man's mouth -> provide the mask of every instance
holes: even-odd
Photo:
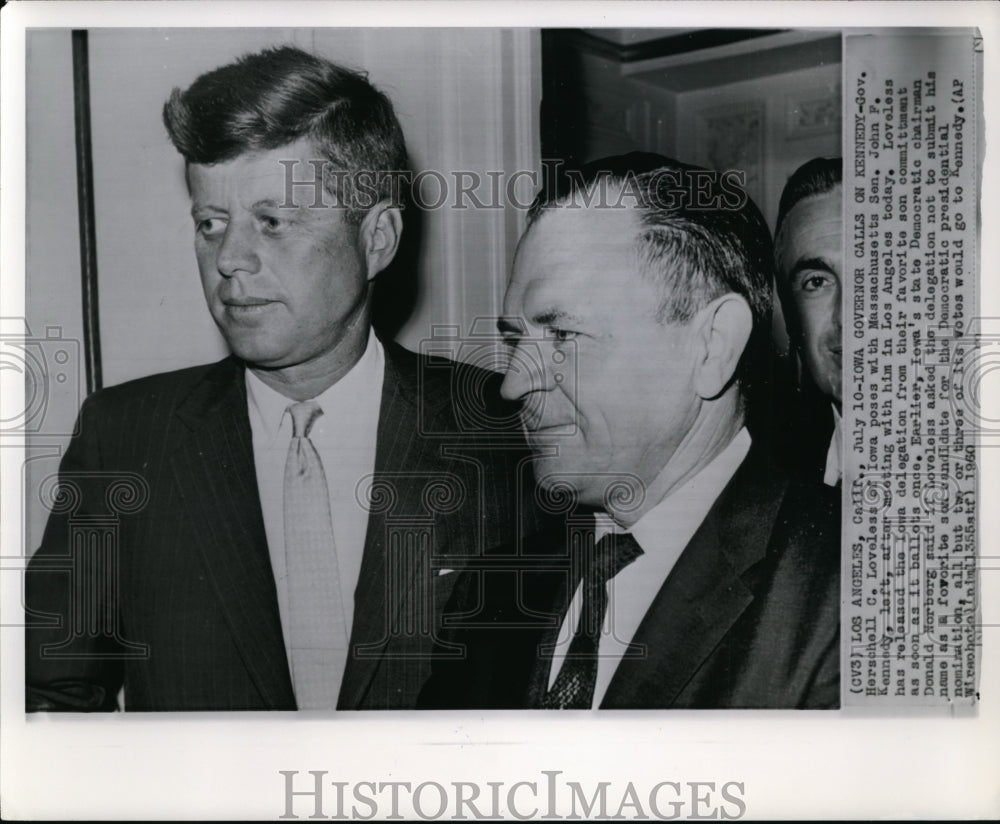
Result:
[[[532,424],[525,422],[524,427],[528,437],[567,435],[575,434],[577,427],[575,423],[543,424]]]
[[[245,307],[250,306],[264,305],[275,302],[269,299],[254,297],[247,297],[245,298],[238,298],[224,299],[223,303],[229,306]]]
[[[274,306],[277,302],[263,298],[253,297],[245,297],[243,298],[236,298],[224,299],[222,302],[229,314],[239,317],[245,317],[263,313],[270,307]]]

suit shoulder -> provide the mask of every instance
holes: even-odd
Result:
[[[783,519],[800,529],[825,534],[832,530],[839,533],[840,519],[840,490],[811,480],[796,477],[789,481],[780,512]]]
[[[135,426],[135,421],[144,421],[158,427],[164,421],[172,419],[175,411],[181,408],[187,399],[206,392],[213,395],[230,390],[241,368],[234,358],[228,357],[221,361],[145,376],[97,391],[85,400],[80,412],[80,431],[109,427],[113,430],[126,425]]]
[[[783,562],[812,572],[815,577],[838,579],[840,566],[841,509],[839,491],[816,482],[796,479],[790,482],[780,509],[775,527],[776,548],[781,551]]]
[[[504,376],[498,372],[443,355],[416,353],[393,344],[392,351],[393,357],[404,363],[413,374],[421,376],[423,384],[431,388],[443,390],[449,388],[461,394],[466,394],[470,389],[482,385],[488,385],[496,394],[499,400],[499,388]]]
[[[500,373],[442,355],[417,354],[394,343],[385,344],[387,358],[391,360],[398,375],[409,384],[424,411],[433,415],[444,415],[461,432],[507,432],[519,431],[517,420],[518,404],[503,400],[499,392],[503,377]]]
[[[99,390],[88,399],[88,404],[95,407],[111,408],[136,401],[165,396],[183,397],[197,385],[206,379],[224,372],[230,374],[237,368],[235,362],[230,356],[220,361],[150,375],[134,379]]]

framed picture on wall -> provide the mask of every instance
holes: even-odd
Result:
[[[786,102],[785,135],[787,139],[805,138],[839,133],[841,125],[841,97],[839,92],[835,94],[819,93],[814,95],[790,97]]]
[[[755,202],[761,202],[763,181],[763,155],[765,112],[765,102],[758,100],[710,107],[699,111],[696,120],[696,163],[714,170],[740,170],[746,174],[744,188]]]

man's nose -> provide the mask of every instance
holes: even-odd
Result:
[[[509,355],[504,377],[500,390],[503,398],[509,401],[516,401],[524,398],[534,392],[546,389],[548,379],[540,351],[537,345],[526,345],[519,343],[509,350]]]
[[[241,222],[231,221],[227,227],[221,244],[217,253],[217,267],[220,274],[226,277],[232,277],[240,272],[255,274],[260,268],[260,262],[256,248],[257,238],[253,227]]]

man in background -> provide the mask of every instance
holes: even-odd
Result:
[[[501,548],[464,573],[447,611],[454,634],[448,639],[466,650],[463,660],[438,660],[420,703],[429,707],[515,708],[823,708],[839,706],[839,524],[835,496],[790,479],[746,429],[747,412],[759,391],[770,329],[773,253],[766,222],[732,176],[699,169],[656,155],[634,154],[594,162],[537,198],[518,248],[500,326],[512,354],[502,389],[504,397],[519,401],[541,491],[565,515],[559,528],[534,535],[521,546]]]
[[[793,446],[806,474],[819,477],[829,486],[837,486],[841,481],[842,331],[842,161],[838,158],[814,158],[798,168],[788,180],[781,196],[775,234],[778,289],[791,343],[800,363],[800,393],[795,416]]]
[[[515,468],[525,450],[510,407],[499,399],[497,376],[443,360],[430,361],[374,336],[371,325],[373,279],[393,261],[403,228],[400,185],[407,161],[403,135],[389,100],[361,75],[294,48],[282,47],[253,54],[201,76],[185,91],[175,90],[163,109],[169,137],[185,160],[197,260],[208,308],[233,354],[219,363],[151,376],[88,397],[60,469],[61,494],[27,574],[27,703],[32,710],[111,710],[121,687],[129,710],[197,710],[405,708],[411,706],[429,671],[435,623],[463,560],[518,534],[520,516]],[[124,494],[128,505],[110,545],[80,537],[79,524],[99,521]]]

